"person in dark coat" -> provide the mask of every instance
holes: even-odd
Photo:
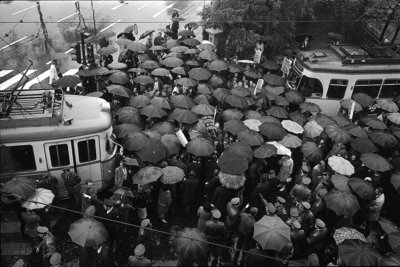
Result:
[[[225,239],[226,231],[226,227],[224,223],[220,221],[221,216],[221,212],[217,209],[215,209],[211,211],[212,216],[211,220],[207,221],[205,224],[205,232],[208,243],[209,242],[220,244],[222,244]],[[210,246],[209,248],[209,252],[213,257],[214,255],[213,266],[216,262],[221,252],[221,248],[217,246]]]
[[[154,45],[157,46],[162,46],[165,42],[164,38],[162,36],[162,32],[159,32],[157,36],[154,40]]]
[[[112,220],[116,220],[118,221],[120,216],[119,212],[115,206],[116,203],[112,201],[109,199],[105,199],[103,203],[103,209],[99,212],[99,216],[103,217],[104,218]],[[109,249],[112,251],[115,249],[116,235],[118,229],[118,225],[117,223],[106,220],[104,220],[103,223],[107,230],[109,234],[109,241],[110,245]]]
[[[185,207],[186,213],[187,214],[189,214],[189,211],[193,208],[197,198],[197,190],[199,186],[199,180],[195,178],[195,173],[192,169],[189,174],[189,177],[182,182],[182,187],[183,191],[182,202]]]
[[[275,253],[274,252],[262,250],[262,249],[257,243],[256,248],[253,248],[248,251],[252,254],[248,253],[244,255],[244,264],[243,266],[253,267],[266,266],[280,266],[279,262],[271,258],[272,257],[276,258],[276,255],[271,255],[271,253]],[[254,254],[258,254],[259,255],[254,255]]]
[[[80,249],[79,258],[79,267],[94,267],[96,266],[96,262],[93,260],[96,259],[97,253],[96,249],[94,248],[88,247],[86,248],[82,248]]]
[[[221,184],[218,176],[219,172],[219,169],[215,168],[213,172],[213,176],[210,180],[205,183],[205,200],[209,202],[211,202],[215,191],[217,187],[221,186]]]
[[[326,237],[328,233],[328,231],[325,224],[322,220],[318,219],[316,219],[315,228],[313,232],[309,235],[306,240],[309,246],[309,251],[310,253],[314,252],[318,253],[323,247],[324,242]]]
[[[115,266],[115,265],[110,256],[109,247],[104,244],[101,245],[97,247],[97,248],[95,260],[94,259],[95,265],[93,266],[98,267],[111,267]]]
[[[260,182],[256,185],[252,192],[250,196],[249,202],[251,206],[254,206],[259,208],[260,210],[260,207],[263,207],[263,203],[260,198],[259,195],[260,194],[265,198],[270,195],[270,188],[268,178],[268,174],[262,174],[260,178]]]
[[[226,212],[226,206],[229,201],[233,198],[238,196],[238,192],[236,189],[232,189],[226,188],[227,187],[221,185],[217,187],[213,195],[211,203],[214,204],[215,208],[221,211],[222,219],[223,220],[225,220]]]
[[[69,196],[70,208],[76,210],[78,210],[81,205],[81,197],[80,192],[81,186],[80,184],[81,180],[79,176],[74,172],[71,172],[68,168],[64,170],[61,176],[63,180]]]

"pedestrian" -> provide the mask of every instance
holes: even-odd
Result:
[[[127,180],[128,176],[128,171],[126,167],[126,162],[125,160],[121,160],[118,167],[115,170],[115,175],[114,173],[115,181],[115,189],[119,188],[123,186],[126,186],[128,182]]]
[[[61,267],[61,263],[62,259],[61,254],[57,252],[56,252],[50,257],[50,261],[51,267]]]
[[[94,267],[111,267],[116,266],[116,265],[111,258],[110,253],[109,247],[105,244],[100,244],[96,249],[96,255],[95,259],[93,259],[95,263]]]
[[[227,230],[227,239],[229,240],[233,235],[236,231],[238,226],[239,220],[239,216],[240,208],[239,210],[240,202],[240,197],[236,197],[231,199],[231,201],[227,203],[226,211],[227,217],[226,215],[225,223]]]
[[[42,267],[46,267],[50,266],[50,258],[56,251],[55,237],[54,236],[49,230],[49,228],[42,226],[38,226],[37,228],[38,236],[42,239],[39,244],[36,248],[36,253],[39,253],[40,249],[42,252]]]
[[[80,196],[81,184],[80,186],[81,179],[75,172],[71,172],[69,168],[65,169],[64,169],[62,174],[61,175],[68,193],[69,197],[70,204],[70,208],[74,210],[78,210],[81,205],[81,194]]]
[[[134,256],[129,256],[128,262],[128,266],[152,266],[151,261],[145,257],[144,256],[145,251],[145,247],[143,244],[139,244],[135,247],[134,252]]]
[[[139,183],[137,190],[138,195],[137,196],[136,201],[137,209],[137,213],[140,219],[143,220],[147,218],[147,205],[149,204],[150,200],[151,186],[149,185],[140,185]]]
[[[286,155],[284,155],[281,160],[279,160],[278,164],[281,165],[279,172],[277,176],[283,185],[284,190],[285,190],[286,184],[291,182],[292,178],[291,177],[293,171],[293,167],[294,163],[290,156]]]
[[[189,215],[189,212],[193,210],[195,204],[198,198],[197,192],[199,188],[199,181],[196,177],[194,170],[189,171],[189,175],[188,179],[184,179],[182,182],[182,188],[183,192],[182,197],[182,204],[184,205],[185,209],[187,215]]]
[[[157,46],[162,46],[164,43],[165,42],[163,37],[162,36],[162,32],[159,32],[157,36],[154,40],[154,45]]]
[[[50,66],[49,85],[54,85],[55,83],[59,78],[57,63],[57,60],[52,60]]]
[[[150,220],[151,219],[144,219],[143,221],[142,219],[140,226],[141,226],[138,233],[137,242],[142,244],[146,247],[148,252],[147,255],[150,259],[154,257],[156,252],[156,248],[160,243],[159,239],[158,239],[156,234],[152,231],[149,229],[152,229],[152,224]]]
[[[211,212],[214,207],[209,201],[205,201],[203,206],[200,206],[198,209],[197,214],[199,218],[198,219],[197,228],[199,231],[204,232],[205,230],[205,223],[212,218]]]
[[[160,187],[159,191],[158,198],[157,210],[158,216],[161,221],[166,224],[168,223],[164,217],[168,214],[169,208],[172,202],[172,198],[170,185],[164,184]]]
[[[217,209],[215,209],[211,211],[212,216],[211,220],[210,220],[205,223],[205,231],[206,237],[208,242],[219,244],[221,244],[224,242],[226,234],[226,227],[224,223],[220,221],[221,216],[221,212]],[[209,247],[208,255],[211,256],[212,260],[212,266],[215,266],[219,260],[219,256],[221,255],[221,249],[219,246],[211,245]]]
[[[103,203],[103,209],[99,212],[99,216],[100,216],[106,219],[103,223],[106,229],[109,234],[109,240],[108,240],[110,245],[109,248],[112,254],[113,253],[116,248],[117,238],[116,234],[118,230],[119,224],[112,221],[119,221],[120,217],[119,211],[115,207],[116,202],[109,200],[111,199],[105,199]]]
[[[368,219],[368,229],[370,229],[370,226],[372,222],[377,221],[379,220],[381,211],[383,206],[385,202],[385,196],[381,187],[379,187],[375,189],[375,195],[376,193],[375,199],[371,204],[369,208]]]
[[[325,238],[328,234],[328,231],[325,224],[322,220],[318,218],[315,223],[314,227],[314,231],[306,238],[306,240],[309,246],[309,252],[312,253],[314,252],[318,254],[324,248]]]
[[[251,207],[249,213],[245,212],[250,206],[248,203],[241,211],[239,217],[240,215],[240,223],[238,229],[239,238],[238,241],[237,245],[237,249],[239,249],[242,251],[246,251],[250,248],[252,247],[252,238],[254,229],[254,225],[256,221],[255,218],[256,217],[258,213],[258,209],[255,207]],[[234,258],[234,262],[236,262],[240,256],[240,252],[238,250],[235,254]],[[242,255],[242,265],[244,262],[244,258]]]
[[[82,185],[81,194],[82,192],[81,206],[82,204],[82,212],[85,212],[88,207],[92,205],[92,203],[97,203],[98,200],[96,196],[96,191],[94,187],[93,182],[91,179],[86,179],[84,185]]]

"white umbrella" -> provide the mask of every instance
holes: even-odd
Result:
[[[347,160],[341,157],[337,156],[332,156],[328,159],[328,163],[331,168],[338,173],[342,175],[346,175],[350,176],[350,175],[354,174],[354,166]]]
[[[277,149],[277,155],[287,155],[291,157],[291,153],[290,149],[287,148],[281,144],[275,141],[271,141],[266,143],[269,144],[274,145]]]
[[[302,126],[296,122],[295,122],[291,120],[283,120],[281,123],[282,126],[288,131],[296,134],[300,134],[304,131]]]
[[[22,204],[23,207],[31,210],[34,209],[38,209],[43,208],[47,205],[51,204],[54,198],[54,194],[49,190],[42,188],[37,188],[36,190],[35,188],[35,193],[23,203]]]

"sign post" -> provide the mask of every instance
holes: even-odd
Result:
[[[264,83],[264,80],[263,79],[259,79],[258,78],[257,83],[254,89],[254,93],[252,94],[257,95],[255,94],[259,91],[261,91],[261,89]]]
[[[255,54],[254,59],[253,61],[258,64],[260,63],[262,52],[261,50],[256,50]]]
[[[292,60],[288,58],[284,57],[281,68],[281,71],[286,75],[288,75],[290,71],[292,63]]]

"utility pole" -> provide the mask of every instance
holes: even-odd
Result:
[[[44,37],[45,41],[44,43],[46,52],[49,52],[49,46],[52,46],[49,37],[47,29],[43,19],[43,17],[40,6],[40,2],[38,1],[35,3],[37,4],[37,8],[39,15],[40,22]]]

